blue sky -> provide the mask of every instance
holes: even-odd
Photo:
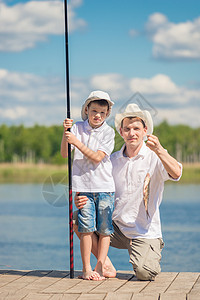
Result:
[[[140,103],[152,113],[155,124],[159,123],[163,120],[167,120],[171,124],[187,124],[193,127],[200,127],[200,2],[196,0],[170,0],[166,1],[154,0],[144,0],[140,1],[130,0],[123,1],[115,0],[71,0],[68,7],[69,23],[70,83],[72,116],[74,120],[80,119],[81,106],[91,90],[103,90],[108,92],[115,103],[113,108],[112,117],[123,108],[125,104],[131,101]],[[63,2],[58,0],[38,1],[24,1],[0,0],[0,123],[31,126],[37,123],[46,125],[61,124],[66,114],[64,17]]]

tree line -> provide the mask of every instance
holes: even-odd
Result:
[[[58,125],[48,126],[50,127],[36,125],[32,127],[26,127],[22,125],[16,126],[8,126],[4,124],[0,126],[0,162],[13,162],[36,163],[65,164],[66,160],[61,157],[60,152],[60,147],[63,131],[63,127]],[[192,128],[186,125],[170,125],[164,120],[163,122],[154,128],[154,134],[158,136],[160,141],[164,148],[166,148],[170,154],[182,162],[188,162],[193,163],[200,162],[200,128]],[[115,146],[114,151],[119,150],[123,144],[123,140],[120,135],[116,132],[115,139]]]

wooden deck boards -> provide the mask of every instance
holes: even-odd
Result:
[[[107,279],[104,281],[87,281],[78,278],[80,271],[75,271],[75,279],[69,279],[69,271],[59,271],[33,270],[29,271],[17,270],[0,270],[0,300],[74,300],[200,300],[200,273],[184,272],[179,273],[173,272],[162,272],[157,276],[155,281],[138,281],[130,271],[117,271],[117,278]]]

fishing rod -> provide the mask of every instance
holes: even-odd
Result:
[[[71,161],[71,145],[72,144],[68,143],[68,171],[69,199],[69,228],[70,248],[70,278],[74,278],[74,264],[73,245],[73,212],[72,191],[72,182]],[[71,119],[70,114],[70,98],[69,77],[69,60],[68,39],[68,23],[67,4],[67,0],[64,0],[65,20],[65,42],[66,62],[66,90],[67,110],[67,118]]]

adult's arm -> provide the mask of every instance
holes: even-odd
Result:
[[[155,152],[161,161],[165,169],[170,176],[174,179],[178,179],[181,175],[181,168],[176,159],[171,156],[162,146],[159,141],[158,137],[154,135],[147,135],[148,139],[146,144],[151,150]]]

